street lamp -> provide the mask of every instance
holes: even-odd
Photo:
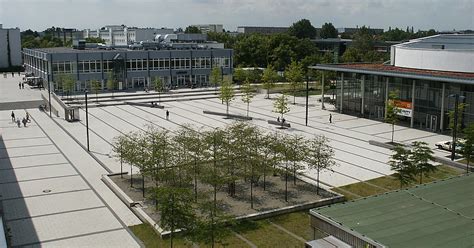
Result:
[[[454,161],[455,157],[456,142],[457,136],[458,118],[459,112],[458,114],[459,101],[460,99],[464,99],[465,97],[458,94],[450,94],[452,95],[447,96],[455,99],[454,113],[453,128],[453,138],[451,150],[451,160]]]
[[[48,80],[48,86],[49,102],[49,112],[50,118],[52,117],[51,110],[51,82],[52,81]]]
[[[308,109],[309,87],[309,77],[310,76],[306,75],[306,111],[305,126],[308,126]]]
[[[88,101],[87,94],[88,96],[88,92],[86,89],[85,94],[85,100],[86,116],[86,127],[87,143],[87,150],[90,151],[89,142],[89,134],[88,117]]]

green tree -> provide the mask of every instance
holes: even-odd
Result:
[[[386,111],[385,122],[391,124],[392,128],[391,142],[393,145],[394,139],[394,127],[396,123],[397,123],[399,118],[398,115],[399,111],[400,111],[396,104],[396,100],[398,97],[398,91],[393,91],[389,93],[389,98],[387,103]]]
[[[220,67],[213,67],[210,74],[210,82],[215,88],[215,92],[217,95],[217,85],[218,87],[221,83],[222,85],[222,72]]]
[[[414,176],[415,172],[413,164],[411,158],[410,159],[411,154],[410,150],[403,147],[403,146],[398,145],[393,148],[394,154],[391,155],[391,159],[389,162],[392,170],[397,172],[395,176],[400,182],[400,189],[405,185],[407,185],[414,180]]]
[[[303,69],[301,64],[295,61],[292,61],[292,62],[287,68],[285,72],[285,76],[288,81],[289,81],[291,89],[293,93],[293,104],[296,104],[295,100],[297,91],[301,89],[304,77],[304,74]]]
[[[108,71],[110,72],[107,72],[107,87],[109,91],[112,91],[112,98],[114,97],[114,93],[116,88],[117,88],[116,84],[116,80],[114,75],[112,71]]]
[[[272,111],[281,115],[282,122],[281,120],[281,128],[283,128],[283,118],[286,113],[290,112],[290,108],[288,106],[288,98],[286,97],[287,96],[283,94],[278,97],[275,100],[273,104],[274,110]]]
[[[238,66],[234,71],[233,78],[235,83],[236,81],[239,85],[247,79],[247,73],[243,70],[241,66]]]
[[[434,161],[433,152],[428,146],[429,145],[425,142],[416,141],[412,143],[412,150],[410,156],[411,163],[413,164],[416,173],[419,177],[419,183],[422,184],[423,180],[423,174],[427,175],[429,173],[436,171],[438,168],[429,162]]]
[[[58,82],[59,87],[62,87],[62,91],[67,93],[67,98],[69,98],[69,96],[74,89],[75,83],[74,77],[70,74],[59,74],[56,81]]]
[[[175,231],[179,229],[184,233],[192,231],[195,224],[196,216],[195,216],[192,204],[192,195],[188,188],[162,187],[154,189],[157,196],[158,208],[160,211],[160,226],[166,230],[170,230],[170,247],[173,247],[173,240]]]
[[[200,34],[202,33],[200,29],[196,26],[188,26],[187,28],[186,26],[185,33]]]
[[[104,44],[105,42],[105,40],[99,37],[88,37],[85,39],[86,43],[100,43]]]
[[[225,80],[227,81],[224,81],[220,89],[220,93],[219,98],[220,99],[226,104],[226,113],[228,116],[229,112],[229,107],[232,100],[234,99],[235,95],[234,89],[232,84],[230,83],[232,82]]]
[[[462,130],[463,122],[463,115],[465,108],[469,105],[465,103],[459,103],[457,107],[458,112],[457,119],[457,124],[456,131],[458,135],[464,130]],[[455,114],[455,110],[453,109],[448,112],[449,120],[449,127],[452,131],[453,132],[455,127],[454,126]]]
[[[162,93],[164,89],[164,85],[162,79],[160,77],[156,76],[155,78],[154,76],[153,82],[155,91],[158,92],[158,101],[160,104],[161,98],[161,93]]]
[[[262,79],[263,83],[263,87],[267,92],[267,99],[270,98],[270,90],[274,87],[278,77],[277,73],[274,69],[273,66],[269,65],[263,72]]]
[[[198,219],[196,226],[195,231],[191,237],[195,241],[210,245],[214,248],[216,244],[220,244],[224,247],[226,246],[225,239],[231,235],[232,231],[228,228],[234,224],[232,217],[224,214],[221,207],[218,208],[212,201],[206,201],[203,203],[201,203],[199,209],[201,218]]]
[[[332,23],[324,23],[322,26],[320,33],[321,38],[325,39],[330,38],[337,38],[338,36],[338,32],[336,28],[334,27]]]
[[[463,131],[464,131],[464,137],[465,141],[462,147],[461,152],[463,156],[466,160],[466,173],[469,173],[469,167],[472,156],[474,152],[474,123],[472,123],[466,127]]]
[[[96,100],[98,103],[98,93],[101,88],[101,84],[100,81],[96,80],[92,80],[91,83],[91,89],[94,94],[96,94]]]
[[[312,39],[316,37],[316,28],[314,28],[309,20],[305,19],[301,19],[290,26],[288,31],[290,35],[294,36],[301,39],[307,38]]]
[[[336,164],[334,157],[334,152],[333,148],[329,144],[329,139],[323,135],[319,135],[308,141],[307,140],[306,149],[307,149],[306,154],[305,160],[309,169],[317,169],[317,194],[319,194],[319,188],[320,178],[319,180],[321,170],[331,170]]]
[[[247,116],[249,116],[249,106],[254,96],[255,96],[254,91],[254,90],[250,84],[250,81],[247,79],[246,78],[245,82],[242,87],[242,102],[246,103],[247,105]]]

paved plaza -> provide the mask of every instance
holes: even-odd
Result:
[[[43,113],[38,110],[29,109],[32,120],[26,127],[18,128],[11,120],[10,111],[0,111],[0,198],[4,213],[4,219],[11,235],[11,244],[14,248],[18,246],[47,247],[140,247],[139,243],[125,226],[142,223],[136,217],[100,180],[100,176],[107,172]],[[25,110],[15,110],[17,117],[24,117]]]
[[[19,89],[18,83],[23,81],[23,73],[19,76],[17,72],[12,77],[11,73],[7,73],[7,78],[4,78],[3,73],[0,73],[0,110],[19,109],[30,108],[38,105],[39,101],[41,101],[41,94],[39,90],[31,87],[25,83],[24,85],[24,89]]]
[[[217,98],[186,101],[170,101],[162,103],[165,109],[123,105],[89,108],[90,145],[91,155],[85,150],[86,144],[85,111],[80,109],[81,122],[66,122],[62,116],[52,118],[38,109],[27,109],[32,120],[27,127],[18,128],[10,119],[11,110],[0,110],[0,196],[7,226],[10,230],[12,246],[17,246],[118,247],[136,247],[141,245],[126,227],[142,223],[107,187],[101,180],[102,175],[121,171],[120,164],[112,151],[112,144],[115,137],[132,131],[143,130],[149,125],[173,131],[185,124],[191,124],[198,128],[224,127],[234,121],[219,116],[203,114],[203,110],[225,112],[225,106]],[[317,96],[310,97],[309,125],[305,126],[305,98],[297,98],[297,105],[290,105],[291,111],[285,117],[292,127],[286,130],[279,130],[274,126],[267,124],[267,120],[275,120],[278,115],[272,112],[273,100],[264,99],[264,95],[256,95],[250,107],[251,122],[266,131],[291,134],[300,134],[309,138],[315,135],[322,134],[329,138],[335,150],[338,165],[331,170],[322,172],[321,179],[326,188],[341,186],[386,175],[393,173],[387,164],[391,151],[387,149],[370,145],[369,140],[390,141],[391,126],[381,122],[340,114],[334,111],[331,105],[326,105],[327,110],[322,110]],[[0,77],[0,100],[5,101],[38,99],[39,89],[21,91],[14,87],[19,77],[5,79]],[[416,140],[427,141],[433,148],[435,142],[451,139],[446,136],[405,127],[396,126],[395,141],[409,143]],[[230,106],[230,113],[245,115],[247,106],[237,96]],[[24,109],[16,109],[15,114],[21,118],[26,115]],[[315,171],[306,171],[305,176],[316,178]],[[447,156],[447,152],[435,150],[436,155]],[[166,120],[166,110],[170,110],[170,119]],[[333,116],[333,124],[328,121],[330,112]],[[122,170],[129,171],[129,166],[125,165]],[[135,167],[132,173],[139,173]]]
[[[282,132],[290,134],[300,134],[309,138],[318,134],[322,134],[329,138],[335,150],[338,166],[331,171],[322,171],[321,180],[329,187],[341,186],[390,174],[392,173],[387,163],[391,154],[390,150],[368,144],[369,139],[385,142],[390,141],[391,135],[391,126],[385,123],[337,113],[331,110],[331,105],[326,104],[327,110],[322,110],[316,96],[310,97],[309,120],[309,125],[305,126],[305,115],[304,98],[297,98],[297,105],[290,105],[291,111],[285,118],[291,123],[292,128],[285,130],[278,130],[274,126],[267,124],[267,120],[275,120],[278,115],[272,112],[273,107],[272,100],[264,99],[264,95],[256,95],[250,107],[250,116],[254,118],[252,123],[269,132]],[[151,125],[171,131],[177,130],[182,124],[191,124],[198,128],[223,127],[233,121],[219,116],[203,114],[203,110],[215,111],[225,113],[225,105],[221,104],[220,99],[202,99],[204,100],[164,102],[165,109],[161,109],[137,106],[122,105],[93,108],[89,108],[90,145],[92,153],[98,158],[113,172],[120,172],[120,165],[112,152],[112,144],[115,137],[132,131],[145,130],[147,125]],[[436,142],[451,139],[446,136],[401,126],[396,126],[395,140],[399,142],[426,141],[432,148]],[[70,123],[61,118],[54,119],[82,144],[86,146],[85,112],[81,111],[81,122]],[[245,115],[247,106],[238,97],[231,103],[230,113]],[[315,171],[306,171],[306,175],[313,178],[317,177]],[[436,155],[447,156],[447,152],[436,150]],[[166,120],[165,111],[170,110],[170,120]],[[328,122],[330,112],[333,116],[333,124]],[[129,170],[127,165],[123,170]],[[134,173],[139,171],[134,168]]]

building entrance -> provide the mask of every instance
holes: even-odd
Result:
[[[435,132],[437,131],[438,123],[438,116],[429,114],[427,114],[426,117],[426,123],[425,121],[426,128],[428,131]]]

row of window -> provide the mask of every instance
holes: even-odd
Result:
[[[126,67],[128,71],[144,71],[148,69],[153,70],[185,69],[211,69],[211,57],[198,57],[193,59],[189,58],[167,58],[151,59],[148,61],[145,59],[130,59],[126,61]],[[107,72],[111,71],[113,67],[113,61],[109,60],[99,61],[101,60],[92,60],[88,61],[79,61],[77,64],[77,71],[80,73],[97,73],[102,71]],[[67,73],[73,73],[75,63],[71,62],[54,62],[52,65],[52,70],[54,74]],[[220,57],[216,58],[213,58],[213,65],[217,67],[230,68],[230,58]]]

